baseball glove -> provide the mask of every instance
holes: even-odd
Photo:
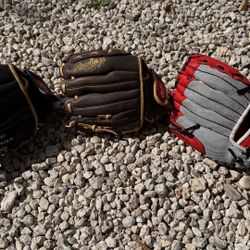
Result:
[[[96,132],[109,132],[115,134],[124,134],[139,130],[142,126],[145,120],[152,122],[162,117],[166,111],[166,107],[168,104],[168,93],[163,82],[159,78],[154,71],[150,70],[141,58],[119,50],[114,50],[110,51],[95,51],[76,54],[70,57],[60,68],[60,72],[64,80],[61,86],[62,91],[65,95],[65,105],[66,111],[70,116],[68,127],[76,126],[82,129],[92,130]]]
[[[209,157],[223,164],[238,168],[250,168],[250,82],[239,72],[235,69],[213,58],[203,55],[196,54],[189,57],[177,77],[176,88],[172,93],[174,104],[174,108],[171,112],[171,131],[181,139]]]
[[[42,79],[30,71],[26,69],[22,71],[13,65],[8,65],[0,64],[0,111],[1,115],[0,128],[0,151],[9,150],[15,148],[32,137],[41,124],[44,123],[48,113],[52,110],[52,102],[56,99],[53,94],[42,80]]]

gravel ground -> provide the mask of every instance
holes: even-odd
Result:
[[[41,249],[79,249],[83,250],[108,249],[173,249],[227,249],[250,250],[250,174],[227,169],[204,157],[168,133],[163,123],[152,127],[146,127],[136,135],[119,138],[89,134],[78,135],[72,130],[65,129],[62,122],[63,114],[59,105],[50,119],[46,128],[42,129],[30,144],[19,151],[1,158],[0,179],[0,249]],[[0,53],[3,64],[9,62],[30,68],[43,76],[50,87],[59,92],[58,66],[70,53],[93,49],[122,48],[143,56],[149,65],[155,69],[172,88],[178,70],[188,54],[198,52],[212,55],[237,68],[249,78],[250,38],[250,11],[238,11],[241,1],[213,0],[173,0],[172,5],[167,1],[125,0],[115,1],[107,7],[97,10],[86,8],[86,1],[60,0],[25,0],[20,4],[18,0],[6,1],[0,11]]]

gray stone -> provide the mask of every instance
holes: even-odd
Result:
[[[28,246],[32,243],[31,242],[32,239],[30,235],[21,235],[20,237],[20,241],[26,245],[27,246]]]
[[[106,164],[105,166],[105,170],[108,172],[113,172],[114,170],[113,164],[111,162],[110,164]]]
[[[194,227],[192,227],[192,232],[193,230],[194,235],[196,235],[196,236],[201,238],[202,237],[202,233],[201,232],[198,228]]]
[[[17,191],[9,191],[11,192],[7,192],[1,202],[1,211],[6,212],[12,211],[11,210],[14,204],[17,197]]]
[[[40,170],[47,170],[49,167],[49,165],[44,162],[42,163],[32,164],[32,166],[31,166],[33,170],[37,171]]]
[[[243,198],[242,197],[241,195],[232,185],[228,184],[224,184],[224,188],[225,192],[229,199],[233,201],[237,201]]]
[[[192,241],[192,243],[196,248],[203,249],[207,244],[207,240],[205,238],[199,237],[194,237]]]
[[[104,37],[103,41],[103,45],[102,46],[103,50],[108,50],[112,44],[113,42],[113,41],[112,37],[108,36],[106,37]]]
[[[234,242],[235,238],[235,232],[229,231],[226,233],[227,240],[232,243]]]
[[[81,173],[77,173],[75,178],[74,181],[75,185],[79,186],[80,187],[84,187],[86,183],[86,180]]]
[[[117,243],[116,239],[111,237],[107,237],[105,240],[107,247],[113,249],[116,247]]]
[[[125,165],[133,163],[135,161],[135,157],[134,154],[130,153],[128,153],[124,158],[124,164],[127,164]]]
[[[101,159],[100,161],[102,164],[106,164],[110,163],[109,157],[106,155],[104,155]]]
[[[132,216],[128,216],[122,219],[122,224],[124,228],[129,228],[133,226],[135,222],[135,218]]]
[[[45,235],[46,231],[46,229],[44,225],[40,224],[40,225],[35,226],[33,230],[34,234],[34,235],[38,236],[42,236]]]
[[[230,172],[232,180],[239,180],[241,176],[241,173],[238,171],[234,170],[230,170]]]
[[[248,190],[250,189],[250,176],[245,175],[239,180],[239,184],[241,188]]]
[[[166,196],[167,194],[167,188],[165,184],[163,183],[155,185],[155,192],[160,196]]]
[[[57,161],[58,163],[62,163],[65,159],[63,154],[61,153],[59,153],[57,157]]]
[[[65,54],[69,54],[73,49],[72,46],[66,45],[61,48],[62,50]]]
[[[94,177],[96,178],[92,178],[90,183],[91,187],[97,190],[101,189],[103,184],[103,178],[101,177]]]
[[[250,211],[249,207],[243,210],[245,211],[243,212],[244,216],[245,219],[250,221]]]
[[[40,208],[45,211],[47,211],[49,204],[48,200],[44,198],[42,198],[39,203]]]
[[[140,16],[141,15],[139,11],[135,10],[130,13],[126,15],[126,18],[131,21],[134,21],[135,22],[139,20]]]
[[[8,240],[6,239],[0,239],[0,249],[6,249],[9,244]]]
[[[25,216],[24,216],[22,220],[22,222],[26,225],[32,226],[34,222],[34,216],[30,214],[29,214]]]
[[[182,243],[178,240],[174,240],[171,246],[171,250],[182,250],[183,248],[183,247]]]
[[[160,222],[158,226],[158,230],[160,235],[166,235],[168,231],[168,227],[167,227],[166,223],[162,222]]]
[[[227,241],[226,240],[222,240],[222,239],[217,236],[219,235],[214,235],[216,236],[213,236],[209,238],[209,242],[216,247],[218,247],[220,249],[227,249],[228,245]]]
[[[55,64],[54,61],[46,57],[42,57],[42,64],[45,66],[53,65],[52,66]]]
[[[203,177],[194,179],[193,180],[191,184],[191,190],[194,192],[201,192],[206,190],[206,182],[204,178]]]

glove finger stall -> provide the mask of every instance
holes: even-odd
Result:
[[[87,58],[88,59],[81,59],[77,60],[72,63],[70,61],[65,63],[62,70],[62,75],[64,79],[70,79],[72,76],[75,77],[87,76],[104,75],[114,71],[124,71],[129,72],[133,71],[138,72],[139,70],[138,64],[137,60],[135,60],[136,57],[129,54],[125,54],[122,56],[124,61],[126,61],[126,63],[121,63],[121,60],[119,56],[111,56],[108,54],[101,57],[100,56]]]
[[[63,92],[68,96],[79,95],[89,93],[93,93],[98,92],[102,93],[123,90],[127,90],[135,88],[138,88],[136,83],[139,79],[138,72],[133,72],[115,71],[117,72],[112,72],[106,75],[91,76],[81,77],[70,80],[65,80],[64,84],[65,84]],[[105,85],[103,84],[105,81]]]

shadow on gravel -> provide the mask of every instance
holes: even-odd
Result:
[[[62,150],[71,151],[72,148],[71,141],[79,135],[85,138],[89,138],[96,135],[108,141],[118,142],[121,140],[130,138],[133,139],[143,140],[148,136],[159,133],[163,136],[167,129],[166,125],[158,123],[154,124],[154,125],[146,123],[140,131],[133,134],[122,136],[114,136],[110,134],[96,134],[92,132],[79,132],[75,129],[67,129],[64,125],[64,110],[60,107],[55,109],[52,115],[48,119],[46,126],[40,129],[30,142],[27,143],[19,149],[15,151],[6,153],[6,154],[0,157],[0,173],[5,176],[4,181],[5,185],[3,185],[3,179],[0,174],[0,188],[9,184],[16,178],[21,177],[23,172],[33,169],[36,170],[47,170],[52,166],[50,165],[57,166],[57,156]],[[38,165],[39,169],[35,169]]]
[[[17,150],[12,152],[9,152],[0,157],[0,173],[5,172],[6,178],[5,178],[7,182],[11,182],[12,180],[21,176],[23,172],[29,170],[37,164],[41,164],[41,171],[44,167],[44,170],[49,169],[51,165],[56,163],[56,158],[59,152],[64,149],[70,150],[71,146],[71,140],[76,136],[76,132],[73,130],[69,131],[69,130],[65,128],[63,121],[64,121],[64,112],[60,109],[55,109],[53,113],[49,118],[45,126],[38,131],[31,141],[25,144]],[[1,174],[0,177],[0,187],[2,187],[1,182]]]

